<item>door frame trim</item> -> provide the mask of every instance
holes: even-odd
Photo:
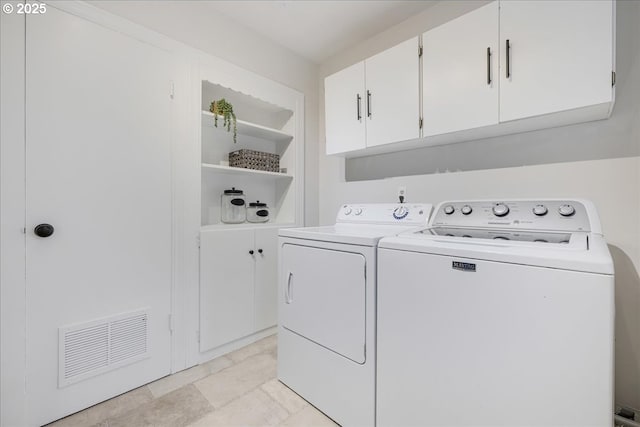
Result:
[[[1,120],[0,155],[0,216],[2,220],[0,230],[2,236],[0,250],[0,264],[1,340],[2,364],[0,368],[2,407],[0,425],[26,425],[26,294],[26,231],[25,227],[26,201],[25,178],[26,174],[25,153],[26,132],[25,125],[25,103],[26,15],[20,17],[3,13],[0,17],[2,61],[0,63],[2,68],[0,86]]]

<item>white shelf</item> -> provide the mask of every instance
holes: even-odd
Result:
[[[258,170],[250,169],[216,165],[214,164],[202,163],[202,169],[215,173],[234,175],[254,176],[258,176],[267,178],[280,179],[293,179],[293,175],[277,172],[264,171]]]
[[[252,223],[244,222],[246,223],[233,224],[229,224],[221,223],[206,225],[201,226],[200,231],[202,232],[222,230],[233,229],[242,229],[283,228],[290,228],[296,225],[292,223],[278,223],[274,222],[258,223]]]
[[[236,122],[238,135],[244,135],[271,141],[280,142],[288,142],[292,140],[293,136],[279,130],[271,128],[237,119]],[[211,127],[215,127],[214,122],[214,114],[208,111],[202,111],[202,123]],[[223,118],[219,115],[218,120],[218,129],[222,129]]]

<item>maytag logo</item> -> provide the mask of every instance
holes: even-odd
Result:
[[[476,264],[456,261],[452,261],[452,268],[458,270],[463,271],[476,272]]]

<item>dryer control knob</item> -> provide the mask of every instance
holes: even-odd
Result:
[[[393,212],[393,217],[398,220],[405,218],[408,214],[409,213],[408,209],[402,206],[395,208]]]
[[[443,210],[446,215],[450,215],[454,213],[455,209],[454,206],[450,205],[448,205],[444,207]]]
[[[533,207],[533,211],[534,215],[540,216],[544,216],[550,211],[548,211],[546,206],[544,205],[536,205]]]
[[[501,217],[506,216],[509,212],[509,208],[506,204],[502,203],[496,203],[493,207],[493,212],[495,216]]]
[[[561,205],[558,210],[558,211],[562,216],[567,217],[573,216],[575,213],[575,209],[572,205],[566,204],[565,205]]]
[[[471,206],[467,205],[464,205],[461,209],[461,211],[463,215],[467,215],[471,214],[473,210]]]
[[[361,208],[356,208],[354,212],[356,216],[357,215],[361,215],[363,211]]]
[[[346,207],[345,207],[343,212],[344,212],[345,215],[350,215],[352,212],[352,208],[348,206]]]

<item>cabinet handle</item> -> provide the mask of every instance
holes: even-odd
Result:
[[[371,110],[371,93],[368,89],[367,92],[367,115],[370,119],[372,115]]]
[[[361,97],[358,93],[357,96],[357,120],[360,121],[362,117],[361,116]]]
[[[285,303],[289,305],[292,301],[291,294],[291,290],[293,273],[289,272],[287,283],[287,285],[285,289]]]
[[[490,47],[487,47],[487,85],[491,85],[491,51]]]
[[[249,250],[249,254],[252,255],[254,254],[254,250]]]
[[[510,41],[508,38],[506,41],[506,78],[510,78],[510,48]]]
[[[263,253],[263,249],[258,249],[258,253],[261,254]]]

